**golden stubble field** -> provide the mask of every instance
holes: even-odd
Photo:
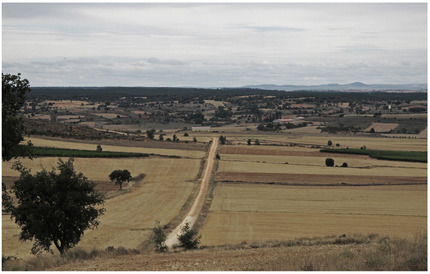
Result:
[[[101,145],[104,151],[124,152],[147,153],[151,153],[163,155],[170,155],[200,159],[205,157],[205,151],[194,150],[176,149],[158,148],[148,147],[144,147],[122,146],[120,141],[118,141],[118,145]],[[25,141],[30,140],[36,146],[48,147],[63,148],[71,149],[92,150],[96,150],[97,144],[85,143],[85,141],[79,142],[72,142],[60,140],[44,139],[42,138],[32,137],[25,140]]]
[[[75,168],[90,179],[98,181],[104,180],[108,182],[108,175],[115,169],[128,169],[134,177],[143,172],[146,176],[131,192],[106,200],[105,205],[106,210],[105,215],[100,218],[100,226],[96,229],[87,231],[78,246],[88,250],[93,248],[104,249],[110,246],[130,248],[138,248],[141,243],[148,239],[156,220],[160,221],[162,225],[169,223],[179,212],[191,193],[196,182],[195,180],[200,170],[200,159],[180,159],[151,157],[149,158],[119,159],[97,159],[75,158]],[[9,219],[9,215],[3,215],[2,221],[2,241],[3,255],[14,256],[21,258],[30,257],[31,242],[22,243],[18,240],[20,229]],[[34,160],[25,159],[21,160],[24,165],[30,167],[34,173],[42,168],[49,168],[56,165],[58,158],[38,158]],[[11,163],[3,163],[3,176],[16,176],[17,174],[8,168]]]
[[[273,240],[286,240],[304,237],[310,237],[362,233],[362,234],[373,233],[392,236],[408,236],[427,231],[427,186],[422,185],[402,186],[369,186],[349,187],[345,186],[331,187],[311,187],[220,183],[216,188],[213,201],[208,218],[201,232],[202,236],[202,244],[210,245],[234,244],[244,242],[259,242]]]
[[[381,235],[404,237],[427,232],[427,164],[407,162],[379,160],[360,155],[341,155],[320,153],[318,149],[306,147],[227,145],[221,148],[218,172],[215,178],[217,182],[208,216],[201,230],[203,245],[220,245],[254,241],[283,240],[308,237],[362,233],[375,233]],[[380,149],[403,150],[425,150],[428,140],[351,137],[318,137],[286,138],[282,139],[278,136],[267,136],[266,141],[288,141],[305,144],[326,144],[328,140],[356,146],[360,144]],[[348,168],[324,166],[326,157],[334,158],[336,166],[348,162]]]

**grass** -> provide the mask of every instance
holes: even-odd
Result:
[[[196,271],[311,271],[427,271],[427,234],[418,234],[412,237],[395,238],[378,236],[377,234],[352,234],[350,235],[304,238],[300,238],[288,241],[278,241],[244,243],[233,245],[206,247],[190,252],[176,252],[160,254],[144,254],[137,250],[128,250],[123,248],[113,249],[85,251],[78,249],[69,250],[64,256],[54,255],[44,255],[24,261],[11,259],[3,264],[3,270],[7,271],[14,270],[20,271],[25,270],[35,271],[39,270],[52,271],[88,271],[92,270],[117,271],[137,270],[142,271],[165,271],[169,270]]]
[[[359,149],[353,149],[348,148],[344,149],[323,149],[319,152],[331,153],[350,154],[367,155],[373,158],[385,160],[399,161],[418,162],[423,162],[427,163],[427,152],[417,151],[401,151],[381,150]]]
[[[97,151],[73,149],[58,148],[38,147],[33,146],[31,149],[32,156],[37,157],[72,157],[95,158],[120,158],[143,157],[149,157],[151,154],[141,153],[121,152],[101,151]]]

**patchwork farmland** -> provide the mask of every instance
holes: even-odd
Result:
[[[58,121],[48,121],[50,114],[38,113],[28,122],[34,133],[25,135],[24,144],[31,141],[36,150],[59,154],[54,148],[74,150],[74,168],[96,183],[96,189],[106,194],[104,215],[99,218],[100,224],[95,230],[87,230],[79,243],[69,251],[94,256],[88,259],[75,259],[33,266],[35,258],[42,262],[61,257],[57,253],[36,257],[31,254],[32,241],[24,242],[19,241],[20,229],[5,212],[2,217],[2,255],[13,258],[5,264],[6,269],[51,270],[227,270],[232,269],[267,270],[306,269],[308,262],[293,258],[305,258],[309,252],[316,258],[338,257],[352,252],[366,264],[370,256],[367,252],[382,250],[389,240],[417,243],[410,239],[417,236],[420,242],[427,237],[427,163],[425,157],[427,150],[425,116],[398,112],[384,124],[368,113],[355,116],[293,115],[292,111],[315,109],[314,103],[292,103],[301,99],[288,100],[287,116],[299,119],[290,124],[276,125],[272,122],[259,122],[264,118],[237,114],[230,123],[216,116],[228,112],[241,113],[236,97],[227,96],[224,101],[217,98],[180,103],[175,100],[161,103],[159,98],[129,109],[121,107],[122,99],[98,110],[90,101],[49,100],[58,112],[74,113],[58,115]],[[201,236],[199,245],[202,250],[182,252],[175,237],[184,221],[191,219],[194,228]],[[49,170],[57,166],[58,158],[48,154],[38,154],[43,156],[32,159],[21,157],[17,159],[34,173],[43,169]],[[168,240],[169,253],[156,255],[153,230],[158,221]],[[134,180],[124,183],[122,191],[107,176],[115,169],[128,169]],[[199,113],[192,109],[199,104],[206,109],[201,113],[214,127],[206,126],[204,131],[192,130],[191,125],[200,124],[186,119]],[[20,174],[12,168],[14,160],[2,164],[2,179],[9,190]],[[323,129],[344,128],[332,122],[342,120],[346,128],[351,119],[356,119],[361,129],[353,128],[348,132],[329,133]],[[291,254],[281,262],[255,263],[256,256],[264,257],[261,252],[279,258],[280,254]],[[375,151],[399,154],[397,161],[375,158]],[[207,263],[218,254],[223,258],[218,268]],[[176,110],[175,115],[154,116],[155,111],[160,108],[167,112]],[[251,263],[228,263],[228,251],[238,256],[238,261]],[[253,102],[259,100],[269,104],[273,98],[242,97]],[[331,104],[332,111],[347,107],[349,103]],[[99,145],[103,152],[119,152],[125,159],[110,153],[97,155]],[[409,130],[404,137],[395,131],[399,128]],[[153,259],[158,262],[164,259],[163,268],[151,263]],[[266,119],[272,115],[269,108],[263,108],[260,102],[260,108],[266,111]],[[333,166],[327,166],[327,158],[333,159]],[[413,126],[407,128],[409,121],[416,121]],[[343,265],[333,269],[350,269]],[[89,158],[81,157],[84,150]],[[356,151],[370,154],[351,154]],[[189,262],[201,262],[198,266]],[[319,269],[331,269],[319,265]],[[73,134],[85,132],[84,136]],[[203,188],[202,181],[209,184]],[[193,114],[184,114],[183,109]]]

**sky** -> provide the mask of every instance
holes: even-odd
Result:
[[[279,84],[313,85],[317,84],[363,82],[369,84],[392,84],[427,83],[427,3],[362,3],[358,4],[336,3],[273,3],[269,4],[261,3],[190,3],[132,3],[128,4],[98,3],[89,4],[83,3],[2,3],[2,73],[20,74],[30,81],[30,86],[104,86],[237,87],[260,84]]]

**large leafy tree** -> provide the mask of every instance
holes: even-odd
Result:
[[[5,74],[2,73],[2,155],[3,161],[8,161],[15,157],[24,155],[29,153],[28,147],[23,146],[19,146],[19,143],[24,140],[24,128],[22,118],[18,116],[18,112],[25,102],[25,94],[30,91],[29,81],[26,79],[21,79],[21,75],[18,73],[17,75]]]
[[[123,182],[128,182],[133,178],[128,170],[114,170],[109,176],[109,177],[112,182],[115,181],[115,185],[120,185],[120,189],[121,191],[122,187]]]
[[[17,199],[17,205],[11,202],[3,203],[6,211],[11,213],[11,217],[21,228],[20,239],[24,241],[29,240],[35,240],[32,250],[33,255],[45,251],[52,252],[51,245],[54,244],[61,254],[78,243],[87,228],[93,229],[99,225],[98,217],[104,213],[104,209],[100,207],[104,202],[104,195],[95,190],[95,183],[87,179],[82,173],[78,173],[74,170],[73,159],[71,158],[65,162],[59,159],[58,168],[50,171],[43,170],[32,175],[30,170],[24,167],[18,162],[14,163],[14,168],[21,173],[19,178],[11,188]]]

